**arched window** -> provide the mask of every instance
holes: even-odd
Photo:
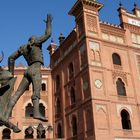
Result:
[[[71,105],[74,104],[75,104],[76,101],[75,92],[74,88],[72,87],[70,91],[70,93]]]
[[[42,134],[41,134],[41,136],[39,136],[39,133],[37,132],[37,138],[39,139],[39,138],[46,138],[46,136],[45,136],[45,130],[43,130]],[[37,130],[38,131],[38,130]]]
[[[61,112],[61,105],[60,100],[61,99],[57,98],[56,105],[56,114],[62,113]]]
[[[33,135],[34,131],[32,127],[30,125],[29,127],[25,129],[25,139],[33,139]]]
[[[29,103],[26,107],[25,112],[25,116],[28,117],[33,117],[33,107],[31,103]]]
[[[43,104],[41,102],[39,105],[39,110],[42,116],[45,117],[45,108]]]
[[[62,128],[60,122],[57,127],[57,138],[62,138]]]
[[[122,128],[125,129],[131,129],[131,125],[130,116],[128,112],[124,109],[121,111],[121,118]]]
[[[125,85],[122,80],[123,79],[119,78],[118,79],[116,82],[116,86],[118,95],[125,96],[126,96],[126,92]]]
[[[39,123],[38,127],[37,128],[37,137],[38,139],[42,138],[46,138],[45,134],[46,132],[44,127],[42,123]]]
[[[56,92],[60,87],[60,78],[58,74],[56,77]]]
[[[71,121],[72,125],[72,132],[73,136],[77,135],[77,120],[76,116],[72,116],[72,123]]]
[[[46,91],[46,84],[44,83],[42,83],[42,91]]]
[[[116,53],[114,53],[112,54],[113,64],[117,65],[121,65],[121,60],[120,56]]]
[[[5,128],[2,133],[2,139],[11,139],[11,130],[7,128]]]
[[[71,62],[68,67],[69,77],[70,80],[74,75],[74,72],[73,63]]]

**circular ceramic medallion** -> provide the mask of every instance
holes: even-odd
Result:
[[[97,79],[96,81],[95,79],[95,85],[97,88],[101,88],[102,84],[101,80]]]

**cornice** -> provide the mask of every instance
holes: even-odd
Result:
[[[86,5],[94,7],[99,11],[103,6],[104,5],[93,0],[78,0],[69,12],[68,14],[71,15],[75,15],[75,14],[79,9],[85,5]]]
[[[124,35],[125,34],[125,30],[122,28],[120,26],[108,23],[100,23],[101,30],[104,32],[107,32],[116,34],[116,32],[118,36],[118,32],[120,35]]]
[[[96,0],[82,0],[82,3],[86,5],[92,6],[98,9],[99,11],[103,6],[104,5],[100,3],[95,1]]]
[[[132,32],[136,33],[140,33],[140,27],[126,23],[123,23],[124,29],[128,29]]]

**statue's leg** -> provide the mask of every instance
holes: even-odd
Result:
[[[40,68],[38,68],[33,71],[36,72],[32,75],[31,80],[32,78],[33,90],[32,101],[34,108],[34,112],[33,110],[34,114],[33,117],[36,119],[38,119],[42,121],[47,121],[47,119],[43,116],[41,114],[39,110],[39,103],[41,88],[42,80]]]
[[[13,108],[18,100],[23,94],[29,85],[30,83],[30,81],[25,77],[24,76],[17,90],[14,95],[10,98],[8,105],[8,106],[5,116],[6,116],[5,119],[8,120]]]

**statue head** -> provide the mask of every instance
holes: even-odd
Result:
[[[29,44],[31,44],[32,45],[35,41],[37,37],[35,36],[31,36],[28,40]]]

